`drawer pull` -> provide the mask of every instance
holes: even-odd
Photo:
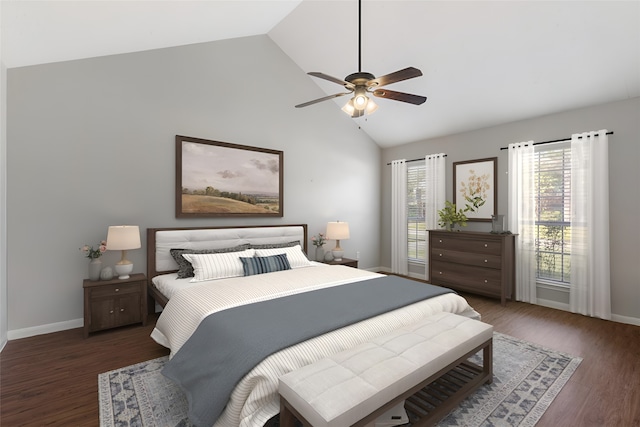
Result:
[[[122,308],[121,307],[120,312],[124,312],[125,310],[126,309]]]
[[[439,243],[442,243],[443,242],[442,239],[439,239]]]
[[[488,279],[487,281],[485,278],[484,283],[488,283]]]
[[[442,272],[440,270],[439,274],[442,275]]]
[[[112,310],[110,310],[109,314],[113,314],[115,312]]]
[[[488,244],[485,243],[484,246],[486,249],[488,246]]]
[[[443,254],[441,253],[439,255],[441,258]]]
[[[484,262],[487,263],[488,261],[489,260],[485,259]]]
[[[115,292],[119,292],[119,290],[121,289],[117,288],[116,287]]]

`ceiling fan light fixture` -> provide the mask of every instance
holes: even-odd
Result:
[[[378,105],[371,99],[370,98],[365,109],[365,113],[368,115],[373,114],[378,109]]]
[[[354,112],[356,111],[354,106],[353,99],[352,97],[342,108],[342,112],[343,111],[348,114],[348,115],[353,116]]]
[[[352,118],[357,118],[365,115],[365,109],[358,109],[356,108],[354,103],[355,97],[351,98],[349,102],[342,107],[342,110]]]
[[[369,99],[366,95],[366,89],[362,88],[358,88],[355,90],[354,99],[353,97],[354,103],[354,107],[359,110],[364,110],[367,106]]]
[[[342,110],[353,118],[363,117],[366,114],[370,115],[375,112],[378,108],[377,104],[367,96],[367,90],[363,87],[359,87],[355,89],[354,96],[343,106]]]

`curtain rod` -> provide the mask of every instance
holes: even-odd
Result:
[[[410,160],[406,160],[406,163],[418,161],[425,160],[424,156],[423,158],[412,159]],[[445,155],[444,153],[443,157],[447,157],[446,153]],[[388,163],[385,165],[390,165],[393,163]]]
[[[560,142],[567,141],[571,140],[571,137],[568,138],[560,139],[534,143],[531,145],[540,145],[554,143]],[[605,134],[607,135],[611,135],[615,133],[612,131],[610,131]],[[507,147],[503,147],[499,149],[502,150],[506,150],[509,148]],[[578,138],[582,138],[581,136]]]

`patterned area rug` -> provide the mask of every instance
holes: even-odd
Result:
[[[580,363],[581,359],[502,334],[494,333],[494,379],[492,384],[483,386],[462,402],[460,406],[441,421],[437,426],[534,426],[571,376]],[[159,372],[168,358],[164,357],[100,374],[99,381],[100,427],[191,427],[186,416],[187,402],[181,390]],[[278,427],[278,421],[276,417],[268,423],[268,427]],[[482,359],[478,354],[476,364]]]

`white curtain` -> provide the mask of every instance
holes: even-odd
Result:
[[[532,303],[537,303],[536,288],[535,224],[534,163],[534,152],[533,141],[509,144],[508,149],[509,158],[508,167],[508,229],[516,235],[516,291],[515,300]]]
[[[572,135],[571,144],[571,249],[570,310],[573,312],[611,320],[609,237],[608,137],[606,129],[600,131]]]
[[[407,169],[406,160],[395,160],[391,162],[392,178],[392,188],[391,241],[391,265],[392,273],[408,275],[408,243],[407,220]]]
[[[439,228],[438,223],[438,211],[444,208],[445,202],[446,181],[445,169],[446,163],[445,159],[446,155],[445,153],[427,155],[425,158],[425,218],[426,225],[425,242],[425,279],[429,281],[429,245],[428,247],[429,237],[428,230]]]

